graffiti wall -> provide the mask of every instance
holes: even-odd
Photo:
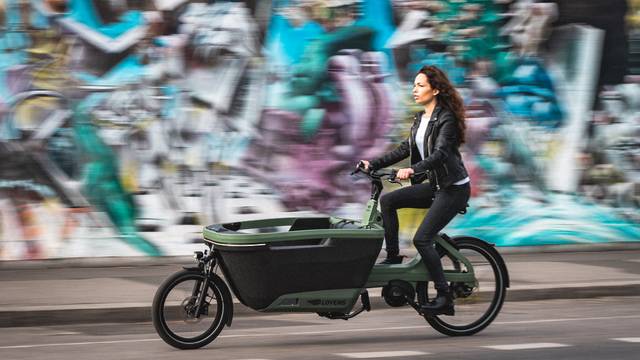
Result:
[[[185,255],[199,247],[202,225],[249,219],[322,213],[358,218],[369,196],[369,185],[348,176],[358,160],[374,158],[393,148],[407,134],[413,113],[421,109],[412,103],[411,88],[416,71],[426,63],[442,67],[459,89],[466,103],[468,138],[462,152],[471,177],[472,197],[467,215],[457,217],[445,231],[449,233],[475,235],[502,246],[631,241],[640,241],[640,1],[545,2],[490,0],[441,1],[339,0],[207,1],[169,0],[1,0],[0,13],[0,260],[98,256]],[[425,211],[404,209],[401,213],[402,236],[407,244]]]

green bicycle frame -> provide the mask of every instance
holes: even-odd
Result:
[[[431,281],[431,277],[423,263],[420,255],[416,254],[414,258],[408,263],[404,264],[390,265],[375,265],[366,284],[366,288],[380,287],[386,285],[389,281],[399,279],[413,283],[421,281]],[[475,285],[476,281],[472,264],[455,249],[453,245],[438,235],[434,242],[443,248],[453,261],[457,261],[465,265],[468,272],[462,273],[450,270],[445,270],[445,279],[449,282],[463,282]],[[382,228],[381,217],[377,209],[378,201],[374,199],[370,199],[363,215],[363,227],[378,227]]]
[[[378,200],[374,197],[368,201],[362,220],[355,228],[339,228],[303,229],[292,231],[277,231],[277,227],[294,225],[298,217],[247,221],[204,228],[204,240],[214,246],[237,249],[237,251],[251,251],[263,248],[312,239],[342,239],[348,241],[357,241],[357,239],[381,239],[384,235],[381,216],[378,210]],[[264,312],[327,312],[349,312],[365,288],[374,288],[386,286],[391,280],[402,280],[413,284],[430,281],[431,277],[419,254],[406,264],[388,265],[373,265],[363,288],[344,288],[296,293],[288,293],[279,297],[267,306],[255,309]],[[445,269],[445,279],[449,282],[464,282],[475,288],[477,284],[472,264],[448,241],[439,236],[434,241],[443,248],[452,261],[464,264],[466,272]],[[254,233],[248,232],[238,232],[238,230],[261,229],[276,229],[275,231]],[[345,219],[329,217],[329,222],[335,224]]]

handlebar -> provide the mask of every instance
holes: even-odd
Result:
[[[360,173],[363,174],[372,180],[377,181],[386,180],[391,183],[402,184],[396,178],[398,170],[396,169],[389,169],[369,170],[365,170],[364,164],[361,160],[357,166],[355,170],[351,174],[352,176]],[[410,177],[411,178],[418,174],[412,174]]]

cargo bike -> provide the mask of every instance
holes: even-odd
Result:
[[[371,197],[360,221],[328,216],[269,219],[210,225],[202,231],[208,250],[195,252],[196,266],[185,268],[166,279],[157,290],[152,305],[153,324],[160,337],[171,346],[182,349],[199,348],[212,342],[224,328],[232,325],[234,310],[233,295],[243,305],[260,312],[299,312],[314,313],[324,318],[347,320],[372,309],[368,288],[382,288],[381,296],[389,307],[412,307],[433,329],[450,336],[472,335],[486,328],[497,316],[504,302],[509,281],[506,265],[494,246],[477,238],[466,236],[450,237],[441,232],[435,241],[454,300],[455,315],[435,315],[421,312],[420,307],[436,295],[428,272],[418,253],[406,263],[391,265],[375,264],[383,242],[382,218],[377,208],[384,181],[396,182],[394,168],[368,172],[359,167],[352,175],[368,177],[372,184]]]

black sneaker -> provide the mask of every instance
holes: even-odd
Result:
[[[405,256],[403,255],[397,255],[395,256],[387,257],[387,258],[379,263],[377,264],[384,265],[401,264]]]
[[[420,307],[420,312],[425,315],[447,315],[452,316],[455,314],[453,300],[452,295],[448,292],[444,292],[442,293],[438,293],[437,297],[432,301]]]

